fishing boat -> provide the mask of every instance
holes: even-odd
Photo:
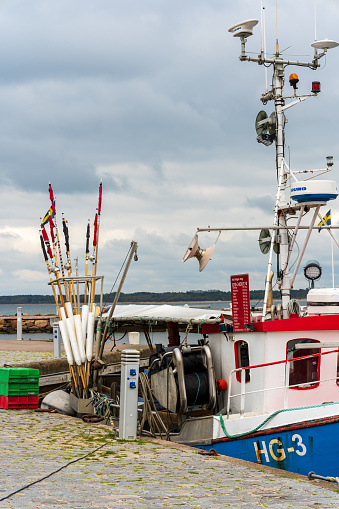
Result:
[[[319,170],[292,170],[284,157],[286,110],[320,93],[320,83],[314,80],[310,94],[298,95],[298,76],[294,71],[289,75],[290,93],[284,93],[286,68],[303,67],[316,71],[329,50],[339,45],[334,41],[326,39],[313,41],[314,57],[308,62],[289,60],[279,49],[278,40],[274,55],[267,54],[263,43],[258,57],[246,52],[246,43],[259,21],[254,18],[231,26],[229,32],[241,42],[240,62],[253,62],[273,70],[272,86],[260,98],[263,105],[273,102],[275,111],[269,116],[264,109],[258,113],[255,123],[257,141],[267,146],[275,144],[275,157],[277,185],[273,218],[265,227],[258,226],[260,250],[268,255],[264,303],[261,311],[251,309],[249,294],[250,274],[231,274],[232,308],[218,311],[177,306],[117,306],[117,300],[131,260],[136,257],[137,244],[132,242],[126,267],[112,307],[105,313],[100,303],[100,315],[97,323],[95,353],[93,349],[95,312],[94,307],[98,231],[102,190],[100,185],[98,209],[94,225],[94,247],[92,276],[87,275],[88,241],[87,237],[85,278],[53,278],[52,273],[58,274],[58,267],[46,258],[53,258],[46,232],[42,231],[41,242],[53,289],[60,294],[59,324],[64,341],[71,374],[73,395],[88,402],[87,396],[97,385],[97,374],[103,367],[102,355],[105,341],[118,331],[134,331],[143,330],[152,352],[149,360],[148,373],[140,373],[139,383],[143,402],[139,423],[140,431],[221,454],[302,474],[336,478],[339,474],[339,340],[339,288],[311,288],[307,296],[307,305],[304,311],[290,295],[313,229],[323,228],[337,244],[330,221],[330,213],[325,214],[320,210],[338,197],[336,182],[318,178],[332,170],[333,158],[329,155],[326,167]],[[182,260],[197,258],[200,272],[208,265],[222,231],[247,229],[233,226],[228,228],[198,228]],[[90,306],[83,305],[81,317],[73,283],[83,282],[91,295]],[[168,329],[169,345],[158,344],[154,350],[150,340],[151,331]],[[321,266],[313,260],[305,264],[304,273],[312,283],[321,276]],[[216,243],[207,249],[200,249],[198,236],[202,232],[217,232]],[[126,388],[136,394],[138,369],[125,370]],[[51,240],[54,236],[55,225],[49,218],[56,215],[53,193],[50,187],[51,211],[46,216],[51,226]],[[272,292],[273,282],[280,289],[281,301],[273,305]],[[303,230],[305,234],[300,252],[296,253],[296,240]],[[69,255],[68,232],[65,227],[66,248]],[[188,339],[191,333],[199,334],[193,343]],[[273,253],[276,253],[276,269],[273,275]],[[60,284],[64,284],[66,297],[64,301]],[[292,273],[292,253],[297,259]]]
[[[260,313],[251,311],[249,296],[249,274],[231,275],[232,311],[190,316],[188,308],[181,316],[179,307],[174,314],[169,309],[143,310],[138,317],[135,308],[131,314],[125,309],[123,315],[113,317],[116,326],[122,323],[167,323],[170,334],[169,346],[158,345],[150,359],[148,377],[152,394],[160,407],[159,413],[168,439],[225,455],[306,475],[339,476],[339,471],[339,308],[339,288],[311,288],[307,297],[307,307],[303,310],[290,295],[312,232],[320,226],[331,235],[337,245],[330,222],[321,209],[327,210],[329,201],[337,199],[336,182],[318,177],[332,169],[333,158],[328,156],[326,169],[292,171],[284,157],[286,110],[309,98],[316,97],[320,91],[320,83],[314,80],[310,94],[299,95],[297,85],[299,78],[294,71],[289,76],[290,92],[284,93],[286,69],[300,67],[318,70],[328,50],[339,45],[334,41],[326,39],[313,41],[314,57],[308,62],[289,60],[280,52],[278,41],[274,55],[268,55],[264,46],[257,57],[246,52],[246,44],[259,20],[249,19],[231,26],[229,31],[241,44],[240,61],[256,63],[274,70],[271,88],[265,90],[260,99],[263,104],[274,103],[274,111],[270,116],[263,110],[259,112],[255,124],[258,142],[268,145],[275,144],[276,152],[277,191],[272,222],[260,227],[259,246],[268,257],[263,309]],[[238,228],[214,228],[210,227],[198,229],[182,260],[198,258],[200,271],[205,268],[215,248],[215,243],[206,250],[199,248],[199,232],[220,232]],[[200,340],[194,345],[179,337],[179,329],[182,325],[199,327]],[[305,274],[312,282],[318,278],[322,268],[315,260],[305,265]],[[306,232],[293,272],[290,267],[291,256],[295,254],[296,238],[302,231]],[[273,306],[272,282],[280,289],[281,301]],[[274,282],[272,269],[274,252],[278,260]]]

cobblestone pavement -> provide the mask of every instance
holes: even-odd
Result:
[[[73,509],[104,508],[144,508],[153,509],[182,507],[196,509],[243,508],[318,508],[322,509],[339,507],[339,493],[309,483],[304,478],[290,479],[287,473],[277,476],[271,469],[250,467],[245,462],[201,456],[196,450],[181,446],[174,448],[162,443],[146,441],[128,442],[114,440],[108,427],[83,424],[80,420],[53,414],[42,414],[27,410],[0,410],[1,440],[1,471],[0,499],[21,488],[47,475],[73,460],[83,456],[100,446],[105,445],[93,454],[72,464],[42,481],[0,502],[0,508],[28,509],[33,508],[69,508]]]
[[[42,361],[49,359],[54,359],[53,352],[45,352],[23,351],[0,351],[0,366],[4,366],[4,364],[12,364]],[[63,352],[61,355],[62,358],[66,356]]]

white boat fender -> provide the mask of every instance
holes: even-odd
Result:
[[[62,338],[67,359],[69,365],[73,365],[74,361],[72,350],[69,338],[66,322],[66,318],[63,318],[63,319],[59,321],[59,326],[61,333]]]
[[[86,359],[85,345],[83,339],[83,335],[81,317],[78,313],[77,315],[74,315],[74,321],[76,336],[77,341],[81,360],[82,363],[85,363]]]
[[[74,328],[74,324],[73,317],[71,318],[66,318],[66,323],[69,336],[70,342],[72,349],[73,356],[76,363],[79,367],[82,363],[78,345]]]
[[[86,344],[87,330],[88,318],[89,310],[89,306],[84,304],[82,307],[81,317],[82,321],[82,326],[83,342],[85,346]]]
[[[94,313],[90,312],[88,316],[87,328],[86,349],[86,353],[87,361],[91,363],[93,355],[93,350],[94,330],[95,320]]]

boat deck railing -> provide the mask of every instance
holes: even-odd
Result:
[[[243,415],[245,411],[245,401],[248,396],[259,393],[277,390],[284,390],[284,403],[283,408],[288,409],[288,399],[289,389],[303,388],[317,386],[322,383],[335,380],[338,382],[339,378],[338,376],[329,378],[319,379],[315,381],[304,382],[298,384],[290,385],[289,381],[290,369],[290,362],[296,362],[307,359],[315,358],[335,353],[335,354],[339,354],[339,349],[334,350],[293,358],[272,362],[232,369],[229,375],[227,404],[227,419],[230,415],[231,399],[233,398],[240,397],[240,414]],[[278,365],[285,364],[285,384],[280,386],[270,387],[254,390],[246,390],[246,371]],[[237,373],[240,378],[240,393],[231,394],[232,384],[232,379]]]

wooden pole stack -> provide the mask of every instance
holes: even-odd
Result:
[[[52,186],[49,182],[49,194],[51,206],[41,222],[40,241],[50,280],[59,318],[59,325],[71,376],[72,390],[79,397],[84,397],[90,384],[90,367],[93,357],[93,349],[95,314],[95,284],[97,277],[98,248],[101,209],[102,201],[102,182],[100,182],[98,208],[95,216],[93,241],[92,272],[92,276],[88,277],[88,269],[90,230],[89,223],[87,226],[86,237],[85,278],[76,277],[79,286],[79,279],[84,283],[84,304],[80,310],[80,300],[75,293],[74,278],[72,272],[70,252],[68,223],[63,217],[62,221],[65,243],[67,262],[64,267],[57,223],[55,201]],[[87,289],[90,289],[88,306],[86,302]],[[45,228],[47,222],[50,227],[50,237]],[[65,277],[65,268],[68,272],[68,277]]]

